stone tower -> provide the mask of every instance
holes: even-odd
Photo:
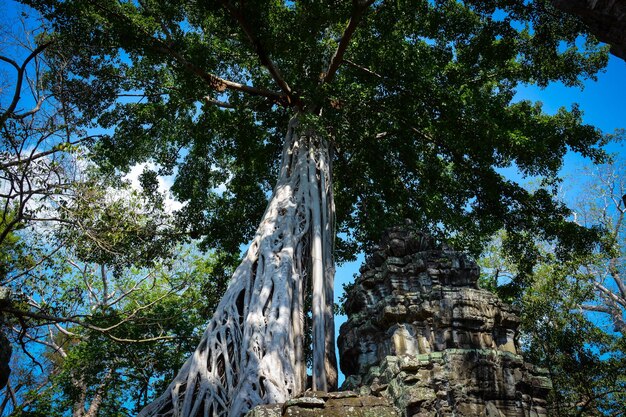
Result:
[[[546,400],[551,384],[546,372],[524,362],[517,341],[519,319],[516,311],[493,294],[478,288],[479,267],[464,254],[436,244],[428,235],[398,227],[386,231],[381,244],[368,258],[353,286],[348,292],[346,306],[348,321],[341,328],[338,342],[341,368],[347,378],[342,389],[389,398],[407,417],[444,416],[546,416]]]

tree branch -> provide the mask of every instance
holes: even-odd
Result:
[[[607,288],[599,282],[595,282],[594,285],[600,294],[602,294],[608,299],[620,305],[624,308],[626,308],[626,300],[619,297],[612,291]]]
[[[235,90],[250,94],[269,98],[278,103],[285,101],[285,96],[279,93],[250,86],[234,82],[217,76],[207,72],[190,62],[178,52],[165,45],[161,41],[157,40],[162,46],[155,46],[153,50],[167,54],[179,62],[188,70],[201,78],[213,89],[219,92],[223,92],[227,89]]]
[[[217,100],[209,96],[205,96],[204,98],[203,96],[204,101],[210,104],[216,105],[216,106],[224,108],[232,109],[236,108],[236,106],[224,101]]]
[[[234,82],[220,77],[214,74],[209,73],[189,61],[179,52],[175,50],[168,44],[146,32],[143,28],[139,27],[125,14],[114,11],[102,6],[98,1],[91,1],[91,4],[105,13],[124,20],[129,23],[132,28],[143,33],[153,44],[149,47],[157,52],[163,53],[173,58],[184,66],[187,70],[203,79],[213,89],[219,92],[223,92],[227,89],[231,89],[258,96],[266,97],[278,103],[285,103],[285,97],[279,93],[250,86]]]
[[[27,117],[36,113],[40,110],[42,105],[46,98],[45,96],[42,96],[37,102],[35,106],[32,109],[21,114],[15,114],[12,116],[14,119],[21,120]]]
[[[343,61],[344,62],[353,67],[360,70],[365,72],[371,75],[381,79],[383,78],[383,76],[367,68],[355,63],[352,61],[344,58]]]
[[[584,304],[580,306],[583,310],[597,312],[608,314],[611,314],[611,309],[608,307],[604,305],[592,305]]]
[[[69,317],[62,317],[54,316],[42,313],[38,313],[20,310],[12,308],[3,308],[3,311],[14,315],[19,318],[23,318],[26,317],[36,319],[45,320],[51,323],[71,323],[79,325],[88,329],[96,331],[117,342],[132,343],[144,343],[162,340],[171,340],[177,338],[173,336],[159,336],[143,339],[135,339],[119,338],[109,333],[109,328],[101,328],[79,320]],[[24,324],[23,327],[27,327]]]
[[[359,24],[362,16],[367,8],[374,3],[374,0],[353,0],[353,10],[352,15],[338,45],[336,50],[331,59],[327,70],[323,73],[321,83],[330,83],[343,60],[343,56],[355,31]]]
[[[242,12],[236,10],[230,2],[226,0],[220,0],[222,5],[239,24],[248,39],[252,45],[262,65],[264,65],[269,71],[272,77],[286,96],[289,104],[293,103],[298,99],[293,96],[293,91],[287,82],[286,82],[278,69],[270,58],[267,52],[259,40],[255,35],[247,20],[245,18]]]
[[[5,169],[10,167],[28,163],[47,156],[62,150],[62,149],[56,146],[51,149],[34,154],[31,151],[31,155],[24,159],[17,157],[19,159],[0,164],[0,169]],[[66,142],[62,143],[72,146],[76,145],[88,140],[101,137],[104,135],[92,135],[70,142]]]
[[[5,57],[0,57],[0,59],[13,65],[17,71],[17,78],[14,95],[12,100],[6,111],[0,116],[0,126],[3,126],[8,118],[12,115],[20,99],[22,85],[26,68],[30,61],[52,44],[53,40],[42,44],[33,50],[19,67],[15,61]]]

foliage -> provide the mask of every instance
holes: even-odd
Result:
[[[101,413],[108,415],[105,409],[124,410],[125,416],[146,404],[148,394],[170,379],[196,344],[204,327],[205,320],[219,299],[232,270],[223,266],[234,261],[204,255],[190,247],[178,249],[178,255],[169,261],[168,265],[154,265],[150,268],[127,267],[114,273],[105,272],[99,265],[82,261],[67,249],[54,260],[56,270],[48,276],[40,271],[35,280],[42,286],[33,287],[28,303],[14,305],[14,314],[20,322],[8,316],[7,327],[16,326],[19,332],[10,336],[15,343],[21,339],[24,352],[31,355],[15,362],[11,383],[20,404],[18,415],[31,415],[36,412],[64,415],[66,410],[79,406],[89,409],[98,391],[102,391]],[[59,268],[68,263],[76,267],[61,272]],[[45,300],[34,305],[35,300]],[[61,273],[62,281],[56,279]]]
[[[38,416],[85,415],[128,415],[130,408],[145,404],[147,393],[171,377],[186,355],[195,346],[204,322],[222,293],[236,255],[202,255],[193,244],[181,245],[187,235],[176,231],[164,197],[157,188],[136,191],[117,172],[100,170],[91,162],[85,144],[97,137],[79,126],[80,112],[69,103],[63,51],[51,49],[45,26],[31,15],[24,13],[17,34],[3,29],[3,50],[0,59],[15,76],[5,85],[0,98],[0,210],[0,289],[9,291],[11,299],[0,304],[0,330],[13,344],[12,373],[7,387],[0,392],[0,415]],[[147,186],[151,180],[144,175],[143,181]]]
[[[543,86],[554,81],[576,86],[606,65],[606,53],[579,21],[554,9],[549,1],[498,0],[298,1],[212,1],[22,0],[48,19],[53,30],[40,38],[49,65],[60,76],[41,78],[58,100],[72,108],[72,129],[101,128],[98,140],[85,141],[101,172],[112,174],[143,162],[153,162],[158,169],[141,176],[146,192],[153,191],[151,203],[159,202],[154,186],[156,175],[175,174],[173,191],[184,206],[177,215],[176,231],[203,239],[204,247],[236,255],[241,243],[250,240],[277,174],[280,152],[288,117],[302,112],[307,126],[325,136],[332,145],[337,224],[341,237],[334,248],[338,259],[351,258],[357,248],[374,241],[383,227],[407,218],[463,249],[478,253],[491,234],[505,228],[507,235],[505,250],[514,257],[519,279],[528,289],[541,249],[537,242],[549,242],[560,261],[572,262],[596,243],[599,232],[567,220],[570,210],[555,197],[564,154],[570,149],[596,162],[604,161],[601,132],[582,123],[581,111],[575,106],[548,116],[538,104],[514,101],[515,89],[524,82]],[[61,233],[76,244],[76,256],[114,268],[113,278],[123,280],[130,264],[153,267],[154,253],[169,248],[159,237],[159,224],[148,220],[137,222],[149,237],[128,228],[127,207],[113,204],[108,213],[75,200],[76,218],[89,225]],[[100,341],[115,317],[98,303],[90,322],[80,322],[89,338]],[[539,177],[542,186],[531,193],[498,172],[498,168],[517,167],[523,175]],[[60,287],[64,303],[78,306],[83,298]],[[144,329],[121,326],[117,329],[142,338]],[[100,226],[110,223],[119,217],[121,229],[108,231]],[[77,239],[74,234],[97,232],[94,239]],[[107,298],[107,291],[100,287],[94,299]],[[78,350],[83,357],[94,358],[90,351]],[[82,383],[69,377],[68,388]]]
[[[593,416],[618,415],[626,408],[626,377],[625,339],[623,334],[616,334],[602,324],[602,319],[584,313],[579,305],[589,299],[589,289],[575,281],[570,281],[551,270],[549,275],[542,278],[538,277],[533,286],[524,296],[522,304],[524,313],[523,327],[526,337],[525,355],[529,361],[549,369],[554,387],[551,400],[551,415],[560,416]]]
[[[501,251],[508,237],[502,233],[481,261],[483,272],[481,286],[496,291],[508,301],[519,305],[522,312],[522,343],[527,360],[549,369],[555,389],[553,393],[551,416],[583,416],[620,415],[626,407],[626,342],[624,320],[626,316],[626,301],[622,281],[626,251],[623,221],[626,207],[622,197],[626,191],[623,161],[614,161],[608,164],[591,168],[571,184],[574,191],[573,212],[577,222],[596,225],[604,234],[595,252],[562,263],[554,253],[554,247],[539,241],[541,261],[523,281],[519,281],[519,271]]]
[[[152,2],[24,0],[53,22],[55,45],[67,57],[68,97],[80,110],[84,122],[114,130],[93,146],[102,166],[125,168],[147,160],[157,162],[160,174],[177,173],[173,189],[178,199],[187,203],[179,214],[179,224],[210,247],[233,253],[250,238],[276,176],[279,152],[288,116],[298,111],[317,115],[315,123],[333,143],[337,229],[348,239],[337,241],[336,252],[339,259],[351,258],[357,247],[375,240],[380,229],[407,217],[476,254],[489,236],[505,227],[512,238],[510,251],[520,253],[520,262],[530,263],[535,253],[526,236],[539,236],[563,245],[562,254],[588,247],[595,234],[564,220],[569,211],[554,198],[553,187],[566,150],[571,149],[600,162],[600,132],[582,123],[577,106],[547,116],[539,104],[512,101],[519,83],[580,85],[582,79],[592,76],[606,64],[606,53],[577,20],[554,9],[548,1],[352,1],[280,1]],[[543,177],[544,186],[532,194],[500,175],[496,169],[517,166],[523,174]]]
[[[45,366],[50,367],[42,396],[42,389],[21,394],[22,402],[28,405],[15,414],[21,416],[39,412],[61,415],[79,405],[88,411],[98,391],[102,391],[99,415],[131,415],[146,404],[148,393],[171,379],[188,354],[197,343],[204,326],[205,318],[223,292],[224,277],[220,275],[231,271],[220,271],[218,259],[189,252],[189,248],[183,249],[170,268],[157,268],[151,272],[158,275],[128,295],[122,303],[96,308],[88,319],[88,323],[99,328],[114,327],[109,333],[87,327],[74,325],[55,329],[53,339],[42,339],[47,345],[41,356],[46,359]],[[126,279],[141,283],[141,278],[131,276],[133,271],[125,270]],[[82,309],[94,308],[88,302]]]

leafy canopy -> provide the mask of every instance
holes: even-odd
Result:
[[[369,0],[340,1],[224,0],[214,1],[24,0],[52,22],[55,47],[67,58],[68,98],[79,107],[84,124],[101,127],[109,133],[94,149],[101,166],[122,170],[147,159],[159,164],[159,174],[177,173],[172,192],[187,205],[178,213],[180,226],[212,247],[237,253],[239,245],[251,237],[277,173],[281,145],[288,118],[298,111],[315,114],[316,125],[330,140],[334,154],[334,174],[338,232],[337,254],[340,260],[354,253],[355,245],[371,242],[383,227],[404,218],[455,240],[456,246],[477,252],[487,236],[502,228],[508,229],[521,263],[533,258],[532,245],[526,245],[528,235],[563,242],[567,249],[586,247],[592,236],[565,219],[569,211],[555,200],[553,191],[565,152],[571,149],[599,162],[601,135],[597,129],[583,124],[577,106],[548,116],[538,104],[512,100],[520,83],[578,85],[606,65],[606,52],[587,34],[579,21],[552,8],[550,1],[500,0]],[[497,170],[514,166],[524,175],[542,177],[544,186],[532,194],[504,177]]]
[[[624,159],[617,156],[610,163],[576,171],[568,183],[570,189],[562,194],[574,211],[576,221],[582,224],[595,224],[602,230],[600,245],[591,253],[572,257],[564,262],[556,256],[554,246],[538,241],[540,262],[523,282],[515,278],[519,271],[502,255],[509,236],[503,233],[490,246],[479,262],[482,268],[481,287],[495,291],[500,296],[521,309],[520,341],[525,357],[529,362],[549,370],[553,385],[549,413],[554,416],[578,416],[621,415],[626,408],[626,288],[624,282],[626,267],[626,206],[626,167]],[[623,141],[623,132],[618,132],[614,139]]]

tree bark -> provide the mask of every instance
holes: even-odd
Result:
[[[334,270],[332,255],[334,207],[328,142],[314,129],[301,126],[296,115],[289,124],[283,151],[280,176],[260,225],[243,261],[237,269],[202,338],[198,347],[163,394],[141,412],[138,416],[215,417],[240,417],[258,404],[283,402],[306,390],[306,367],[304,339],[305,289],[312,288],[313,348],[313,371],[314,389],[336,389],[337,375],[334,348],[333,300]]]

